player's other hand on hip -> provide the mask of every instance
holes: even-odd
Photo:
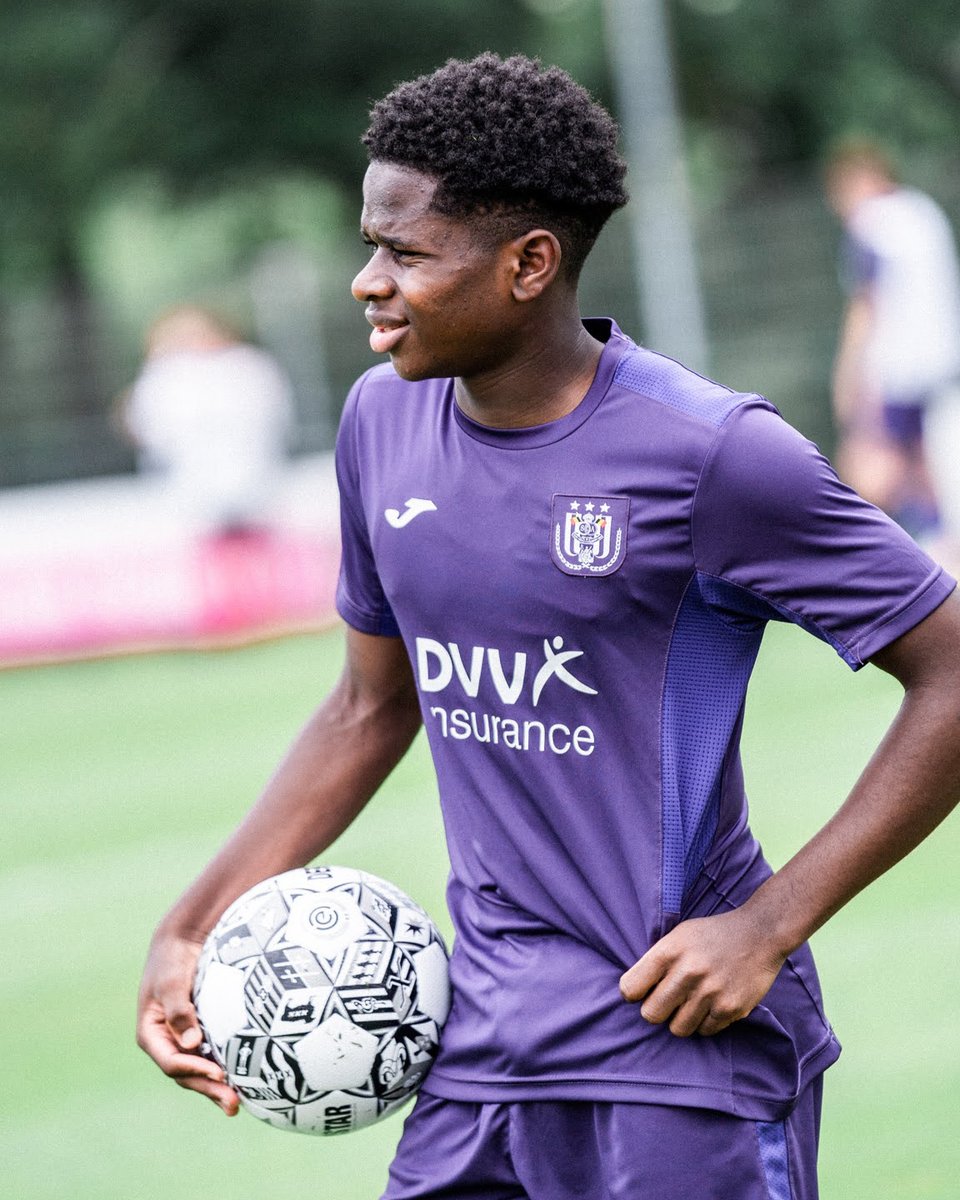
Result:
[[[143,977],[138,1004],[137,1043],[162,1070],[182,1087],[208,1097],[230,1117],[239,1110],[239,1096],[227,1083],[223,1069],[199,1053],[203,1038],[191,997],[191,991],[201,944],[188,938],[161,931],[154,936]]]
[[[620,978],[620,991],[628,1002],[640,1002],[642,1018],[653,1024],[669,1023],[670,1032],[682,1038],[694,1034],[714,1035],[750,1013],[769,991],[786,957],[767,943],[747,912],[740,909],[703,918],[696,918],[681,923],[659,941]]]

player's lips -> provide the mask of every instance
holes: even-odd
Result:
[[[374,311],[368,310],[365,315],[367,320],[373,327],[369,340],[370,348],[376,353],[388,353],[395,349],[406,333],[409,328],[408,322]]]

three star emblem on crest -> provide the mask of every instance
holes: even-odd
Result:
[[[551,555],[556,566],[569,575],[600,576],[613,574],[625,558],[630,504],[628,497],[586,496],[554,494],[552,503],[551,538]]]

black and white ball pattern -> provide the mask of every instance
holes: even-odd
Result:
[[[316,866],[289,871],[256,885],[231,905],[208,936],[198,964],[193,995],[210,1054],[222,1066],[248,1112],[276,1127],[318,1134],[337,1134],[372,1124],[402,1106],[417,1090],[435,1057],[450,1004],[447,953],[439,931],[421,907],[387,881],[358,870],[334,866]]]

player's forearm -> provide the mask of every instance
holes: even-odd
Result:
[[[407,750],[419,726],[419,712],[408,697],[396,694],[377,701],[358,699],[343,682],[304,728],[246,818],[163,920],[162,929],[200,940],[233,899],[264,878],[307,863],[327,848],[351,823]]]
[[[767,930],[773,943],[785,954],[796,948],[856,894],[915,848],[950,812],[960,800],[960,682],[949,687],[942,683],[909,687],[898,716],[849,797],[837,814],[790,862],[762,886],[750,901],[758,927]]]

